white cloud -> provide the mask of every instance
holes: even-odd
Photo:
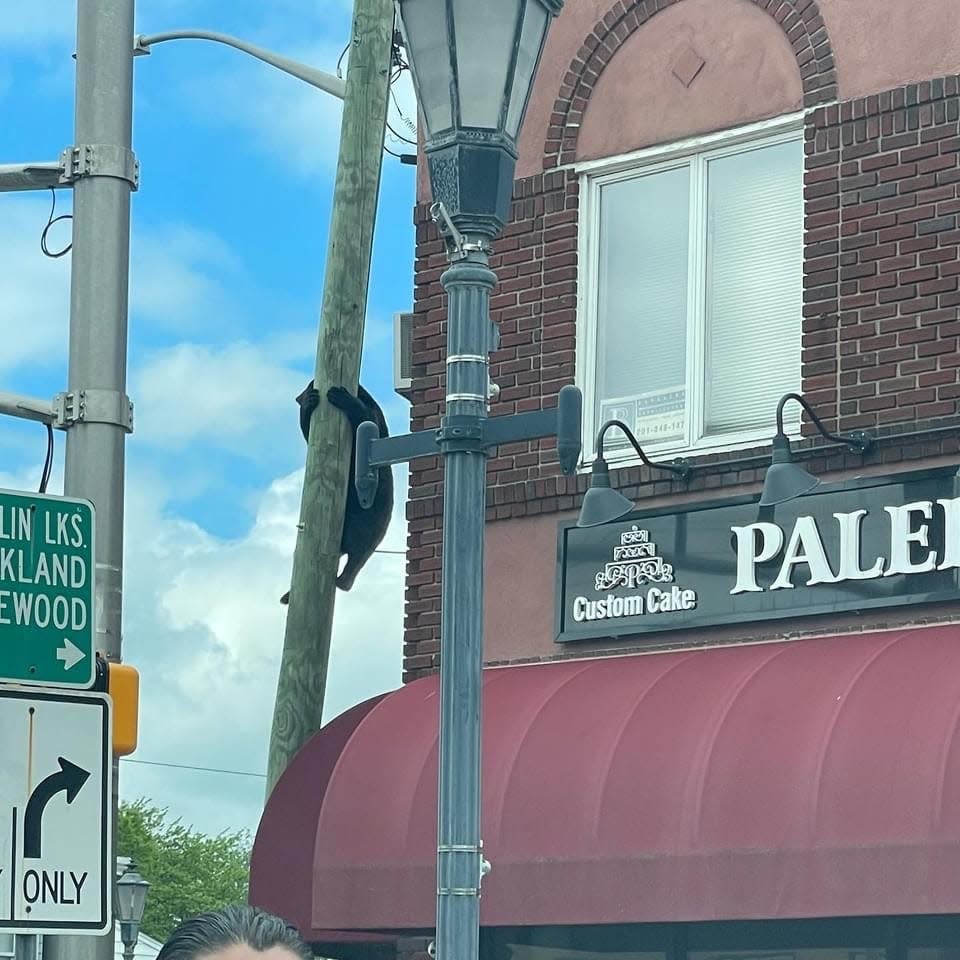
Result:
[[[0,329],[6,331],[0,356],[0,375],[28,364],[35,367],[50,366],[66,357],[69,313],[70,258],[49,259],[40,250],[40,237],[50,212],[50,199],[28,198],[8,194],[0,196]],[[61,240],[69,243],[69,222],[51,230],[50,244],[56,249]]]
[[[255,522],[243,537],[227,542],[161,509],[162,484],[155,480],[131,481],[127,519],[125,658],[142,670],[141,746],[134,759],[261,773],[265,768],[276,681],[284,629],[284,609],[277,600],[288,584],[302,476],[300,472],[276,479],[262,495]],[[332,717],[356,702],[399,685],[402,648],[403,556],[374,555],[350,594],[338,593],[328,680],[325,716]],[[261,780],[128,764],[123,767],[122,793],[127,799],[143,795],[205,831],[255,827],[265,786]],[[400,503],[388,540],[394,550],[404,543]]]
[[[254,441],[269,444],[278,431],[286,433],[296,421],[294,398],[304,387],[304,375],[276,360],[269,344],[238,341],[220,346],[180,343],[147,356],[133,377],[137,408],[137,434],[144,442],[164,447],[180,448],[197,441],[216,444],[232,450],[253,452],[245,445]],[[289,348],[291,338],[287,335],[280,344]]]
[[[165,224],[154,228],[134,229],[132,237],[131,264],[131,311],[158,327],[179,332],[194,330],[200,326],[207,335],[233,322],[238,312],[220,279],[240,274],[240,261],[230,248],[218,235],[183,224]]]
[[[340,100],[266,66],[241,58],[229,70],[206,74],[201,89],[193,83],[183,92],[209,125],[228,126],[243,132],[243,141],[301,176],[328,175],[335,169],[342,109]],[[279,52],[330,73],[334,72],[340,50],[331,44],[295,50],[285,49]]]

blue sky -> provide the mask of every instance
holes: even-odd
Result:
[[[134,146],[141,164],[141,188],[133,198],[129,385],[137,426],[127,445],[128,477],[124,653],[142,677],[141,746],[133,760],[263,773],[283,628],[283,609],[277,602],[288,581],[304,456],[294,400],[313,368],[339,132],[340,102],[233,50],[198,40],[162,44],[135,63]],[[0,194],[0,389],[48,399],[66,386],[69,258],[47,259],[38,245],[51,206],[49,193]],[[65,0],[13,4],[0,21],[0,163],[54,160],[73,139],[75,5]],[[140,0],[137,33],[193,27],[230,33],[332,72],[349,38],[351,0],[233,0]],[[367,696],[399,685],[402,636],[403,555],[383,552],[373,558],[350,594],[338,597],[326,708],[328,718]],[[392,390],[392,316],[412,303],[414,169],[387,155],[384,166],[365,338],[362,382],[384,405],[393,433],[407,430],[407,403]],[[145,796],[203,830],[255,828],[263,798],[263,779],[139,764],[122,764],[121,796]],[[0,488],[35,489],[46,445],[42,427],[0,417]],[[383,548],[402,552],[405,540],[401,501]],[[62,492],[63,434],[57,434],[57,466],[51,491]],[[406,83],[396,91],[404,117],[413,117],[412,93]],[[51,230],[50,247],[69,243],[69,224]],[[70,212],[70,192],[57,191],[57,213]],[[397,107],[391,107],[391,125],[406,129]],[[387,140],[396,153],[410,149]]]

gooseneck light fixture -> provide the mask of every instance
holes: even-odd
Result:
[[[783,410],[788,401],[793,400],[800,404],[822,436],[828,440],[849,446],[864,455],[872,448],[874,441],[872,436],[864,432],[847,435],[833,434],[827,430],[807,400],[799,394],[788,393],[779,400],[776,415],[777,432],[772,441],[772,453],[771,464],[767,471],[759,504],[761,507],[779,504],[800,496],[816,487],[821,481],[794,462],[789,440],[786,435],[783,422]]]
[[[613,419],[604,423],[599,430],[596,444],[597,456],[592,465],[591,484],[584,497],[577,523],[577,527],[591,527],[611,522],[629,514],[635,508],[635,504],[611,487],[608,464],[603,456],[604,435],[611,427],[617,427],[626,437],[643,463],[650,468],[672,472],[684,482],[688,482],[694,470],[686,461],[679,459],[671,464],[654,462],[650,460],[629,428],[621,421]]]

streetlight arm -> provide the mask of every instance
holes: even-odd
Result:
[[[21,164],[0,164],[0,192],[26,191],[52,188],[56,189],[68,185],[62,180],[63,166],[58,162],[41,162]]]
[[[345,98],[345,81],[335,76],[232,36],[213,31],[191,29],[171,31],[148,35],[136,35],[134,43],[134,55],[146,55],[151,52],[150,47],[155,44],[178,39],[199,39],[220,43],[242,51],[341,100]]]

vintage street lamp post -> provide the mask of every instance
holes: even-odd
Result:
[[[120,928],[120,936],[123,946],[123,960],[134,960],[135,949],[139,938],[140,927],[144,915],[147,895],[150,885],[139,873],[132,862],[129,867],[118,880],[114,889],[115,895],[115,912]]]
[[[439,430],[380,440],[374,424],[363,424],[358,432],[357,485],[361,501],[372,501],[377,465],[442,453],[445,465],[443,526],[436,953],[439,960],[476,960],[479,946],[479,887],[485,869],[480,838],[480,692],[482,673],[484,539],[487,451],[499,444],[557,434],[561,468],[573,473],[580,453],[580,393],[572,386],[562,388],[557,409],[488,419],[489,353],[497,347],[498,333],[489,316],[489,299],[497,278],[489,268],[490,243],[508,220],[516,159],[516,142],[550,22],[562,7],[562,0],[397,0],[402,33],[425,126],[425,153],[429,166],[434,203],[431,211],[447,244],[450,266],[440,280],[448,295],[445,413]]]

